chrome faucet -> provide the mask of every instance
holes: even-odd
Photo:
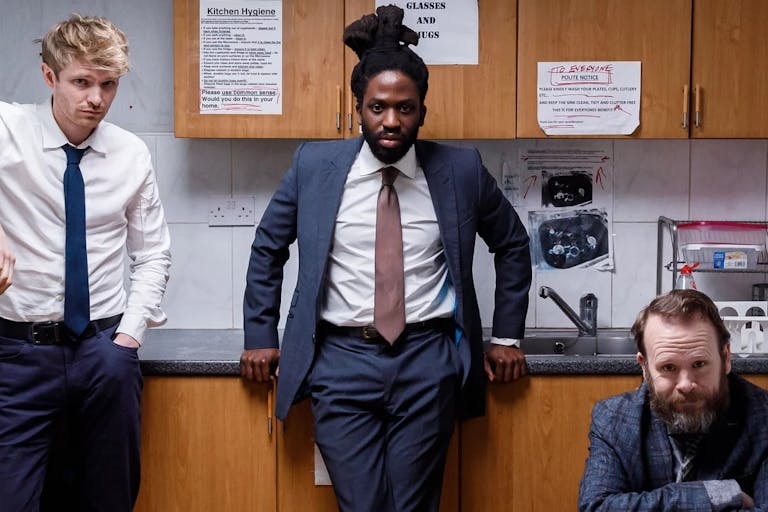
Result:
[[[579,336],[597,336],[597,313],[598,299],[594,294],[590,293],[583,295],[580,299],[580,315],[577,315],[573,310],[552,288],[543,285],[539,289],[539,297],[552,299],[555,303],[564,313],[577,327]]]

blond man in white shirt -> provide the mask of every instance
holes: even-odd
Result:
[[[79,450],[72,467],[76,480],[70,491],[73,502],[57,505],[79,510],[129,511],[134,507],[139,485],[140,403],[142,380],[137,353],[147,327],[164,323],[166,317],[160,308],[170,266],[169,236],[148,148],[138,137],[103,120],[117,92],[120,79],[129,69],[127,37],[111,22],[103,18],[76,15],[52,27],[42,40],[42,75],[53,96],[40,105],[0,104],[0,502],[7,511],[38,510],[57,419],[65,415],[77,421],[72,442]],[[72,176],[82,175],[79,205],[66,190]],[[79,251],[72,250],[74,236],[68,225],[81,218]],[[130,291],[123,289],[125,253],[130,259]],[[81,275],[78,291],[70,276]],[[67,312],[78,310],[77,321]]]

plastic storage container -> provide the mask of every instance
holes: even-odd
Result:
[[[759,245],[733,245],[708,243],[710,244],[686,244],[681,246],[682,255],[684,260],[691,263],[698,262],[707,267],[714,269],[724,269],[755,270],[761,255],[764,251],[766,247]]]
[[[765,260],[768,235],[765,224],[757,223],[724,222],[716,221],[701,221],[697,222],[682,223],[677,226],[678,239],[683,259],[688,263],[699,262],[705,267],[716,269],[756,270],[759,261]]]

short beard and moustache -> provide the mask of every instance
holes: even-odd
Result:
[[[388,132],[383,130],[377,133],[373,133],[363,122],[362,127],[362,132],[364,139],[367,143],[375,157],[384,164],[390,165],[401,159],[415,142],[417,140],[419,129],[418,124],[410,133],[401,131],[395,132]],[[401,137],[402,143],[399,147],[393,148],[386,148],[379,145],[378,142],[379,138],[389,134],[395,134]]]
[[[729,384],[726,374],[723,373],[717,390],[706,396],[698,392],[687,395],[686,400],[704,399],[704,404],[701,410],[693,412],[686,412],[678,410],[673,406],[685,402],[660,397],[656,392],[653,382],[650,378],[645,378],[648,386],[650,395],[650,407],[666,425],[670,434],[684,434],[707,433],[712,426],[725,412],[729,408],[730,400]],[[650,375],[646,367],[645,375]]]

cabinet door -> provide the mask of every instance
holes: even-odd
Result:
[[[248,385],[237,377],[146,377],[144,383],[142,413],[142,482],[136,512],[156,512],[265,511],[276,510],[276,470],[274,433],[269,435],[267,417],[267,385]]]
[[[314,481],[314,448],[313,421],[309,399],[293,406],[285,422],[278,424],[278,443],[277,447],[278,469],[278,512],[306,511],[311,512],[333,512],[338,510],[332,486],[315,486]],[[444,478],[440,512],[457,512],[459,495],[458,450],[458,436],[454,434],[448,453]]]
[[[466,421],[462,424],[460,446],[461,502],[460,511],[521,512],[576,510],[579,484],[588,452],[588,436],[592,406],[597,400],[636,388],[641,376],[580,376],[531,376],[511,384],[489,386],[486,416]]]
[[[688,129],[682,127],[684,88],[689,82],[690,66],[691,0],[519,0],[518,45],[518,137],[545,137],[537,122],[537,63],[555,61],[641,61],[641,104],[640,125],[630,137],[641,138],[688,138]]]
[[[479,3],[479,65],[429,65],[429,88],[425,101],[427,112],[425,123],[418,136],[424,139],[509,139],[515,137],[516,54],[516,0],[484,0]],[[374,12],[376,4],[371,0],[346,0],[345,20],[347,24],[366,14]],[[347,49],[345,61],[347,66],[345,89],[349,94],[349,76],[358,59],[354,52]],[[359,135],[357,114],[353,109],[351,128],[345,126],[347,136]],[[354,106],[354,98],[345,99],[347,110]]]
[[[761,0],[695,0],[693,40],[693,63],[692,86],[699,85],[700,124],[692,124],[692,136],[699,138],[768,138],[768,82],[764,79],[768,69],[768,38],[765,31],[765,26],[768,19],[768,2]],[[694,111],[696,101],[694,93]]]
[[[174,102],[175,136],[182,137],[260,138],[338,138],[342,136],[341,128],[336,125],[341,113],[341,91],[343,80],[343,53],[340,39],[343,29],[343,0],[283,0],[283,115],[202,115],[199,111],[199,0],[174,0]]]

